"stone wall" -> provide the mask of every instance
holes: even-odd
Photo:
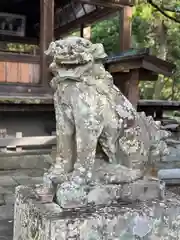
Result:
[[[50,153],[43,153],[43,151],[38,151],[38,150],[32,154],[26,153],[19,153],[21,154],[16,153],[12,154],[12,153],[7,154],[9,153],[0,154],[0,171],[5,170],[27,169],[40,169],[44,170],[49,169],[52,163],[52,159]]]

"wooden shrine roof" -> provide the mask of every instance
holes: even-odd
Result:
[[[163,74],[164,76],[171,77],[175,70],[175,65],[150,54],[150,53],[149,49],[132,49],[127,51],[126,51],[114,56],[110,57],[106,60],[106,64],[108,69],[111,73],[126,72],[127,72],[132,69],[144,69],[157,75],[158,74]]]
[[[55,36],[59,37],[61,35],[65,34],[69,31],[74,29],[80,26],[80,24],[89,24],[97,20],[107,16],[107,15],[117,11],[117,8],[120,8],[126,5],[132,6],[134,4],[134,0],[119,0],[118,3],[114,0],[55,0]],[[0,12],[3,12],[13,14],[17,14],[26,16],[26,39],[29,44],[30,39],[38,39],[40,31],[40,0],[0,0]],[[13,40],[17,42],[19,38],[17,37],[0,36],[0,41],[5,40],[3,41]],[[21,38],[21,43],[23,38]]]

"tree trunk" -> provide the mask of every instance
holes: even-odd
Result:
[[[173,102],[175,95],[174,97],[175,93],[175,77],[173,77],[172,80],[172,92],[171,99]]]
[[[166,36],[166,26],[165,26],[163,21],[162,21],[159,27],[159,47],[160,45],[159,50],[159,52],[158,57],[163,60],[166,60],[167,54]],[[159,99],[161,98],[161,94],[164,84],[164,77],[163,75],[159,75],[158,79],[155,84],[154,89],[153,99]]]

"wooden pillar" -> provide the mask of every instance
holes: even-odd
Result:
[[[90,40],[91,40],[91,26],[87,26],[89,27],[85,27],[83,33],[84,38]]]
[[[132,11],[132,7],[126,6],[121,9],[120,14],[120,52],[126,51],[130,49],[131,47],[131,25]],[[124,92],[129,101],[133,104],[133,105],[137,110],[137,106],[139,99],[139,71],[138,69],[134,69],[133,71],[132,69],[128,75],[128,79],[125,80],[124,87]]]
[[[120,52],[125,51],[131,48],[131,22],[130,18],[132,17],[132,7],[126,6],[127,7],[123,7],[120,12],[120,44]]]
[[[117,73],[112,73],[113,79],[114,80],[114,84],[118,87],[123,94],[124,96],[128,98],[128,82],[131,76],[131,72],[125,72],[127,73],[121,72]]]
[[[123,94],[133,105],[137,110],[137,106],[139,99],[139,69],[134,69],[127,72],[121,72],[112,74],[114,80],[114,84],[118,87]]]
[[[47,57],[44,53],[46,49],[47,50],[49,44],[54,38],[54,0],[40,0],[40,77],[41,83],[44,87],[48,88],[49,86],[49,77],[50,75],[48,69]]]
[[[128,80],[126,85],[127,97],[128,99],[137,110],[137,106],[139,99],[139,71],[138,69],[134,69],[132,70],[131,71],[131,72],[129,80]]]
[[[81,24],[80,32],[80,36],[86,39],[91,40],[91,26],[85,27],[84,24]]]
[[[82,37],[83,39],[84,35],[84,24],[81,24],[80,27],[80,37]]]

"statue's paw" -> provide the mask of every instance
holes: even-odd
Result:
[[[143,176],[143,173],[138,169],[130,169],[121,165],[107,164],[105,164],[98,169],[97,168],[96,174],[96,178],[99,179],[100,182],[107,184],[118,184],[127,183],[135,181],[139,179]]]
[[[69,175],[64,173],[65,172],[60,173],[62,172],[55,172],[51,171],[53,172],[45,173],[43,179],[44,185],[45,185],[50,188],[54,188],[54,187],[56,188],[58,184],[62,184],[64,182],[68,181]]]
[[[102,204],[109,204],[116,200],[120,198],[121,194],[121,185],[112,185],[114,184],[104,185],[105,184],[101,185],[100,184],[91,188],[88,194],[88,203],[97,205]]]
[[[56,193],[56,200],[57,204],[61,206],[63,208],[74,208],[81,207],[87,205],[87,187],[82,185],[79,185],[72,181],[73,182],[65,182],[62,184],[58,186]]]

